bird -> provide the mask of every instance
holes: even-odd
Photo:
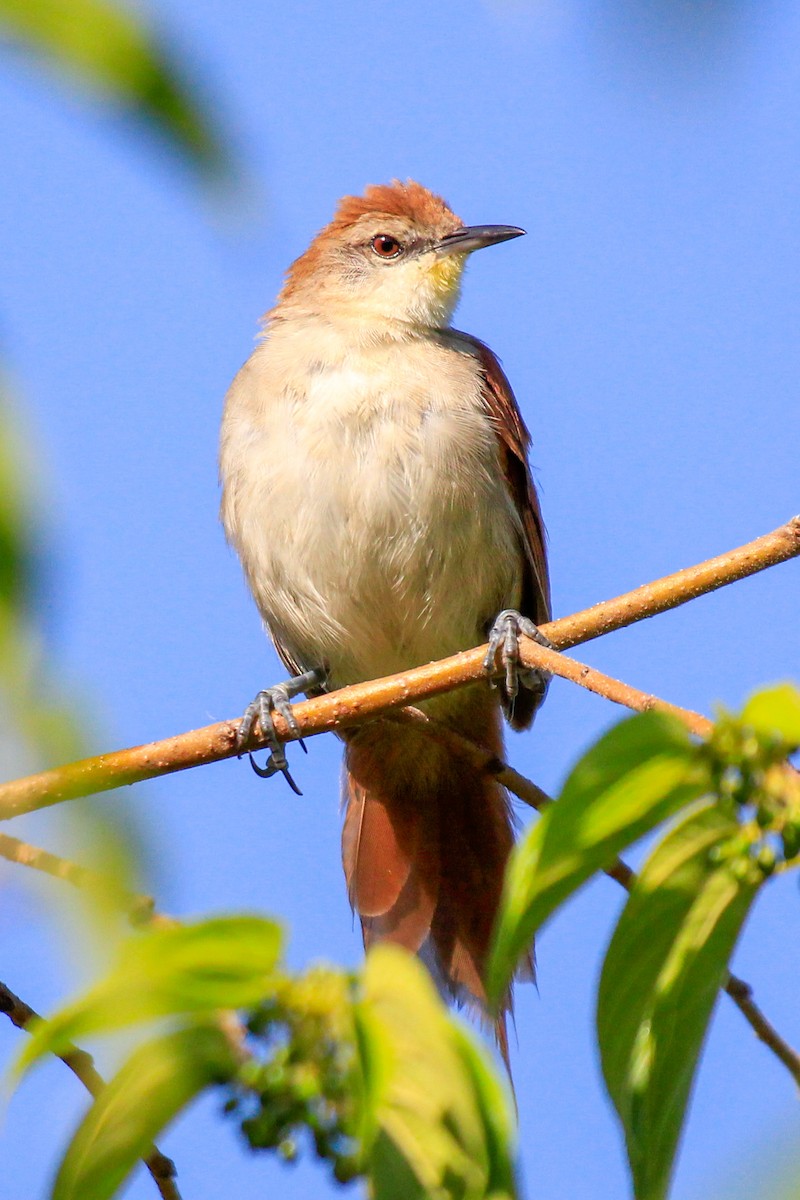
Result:
[[[239,748],[248,746],[258,723],[273,749],[264,775],[281,770],[296,789],[270,719],[276,708],[292,724],[291,699],[397,673],[489,641],[485,680],[420,704],[428,715],[498,756],[503,754],[503,713],[514,730],[529,728],[547,690],[548,677],[517,664],[519,634],[544,640],[537,628],[551,618],[545,530],[528,459],[530,436],[498,358],[482,341],[451,326],[466,262],[474,251],[523,235],[516,225],[465,225],[442,198],[415,181],[393,181],[341,199],[331,220],[290,267],[257,347],[233,381],[225,401],[220,440],[221,518],[269,635],[292,679],[261,691],[247,709],[239,729]],[[365,947],[387,940],[421,956],[445,997],[467,1005],[493,1023],[499,1049],[508,1065],[507,1013],[512,1009],[511,990],[491,1018],[483,978],[515,827],[509,796],[492,776],[477,774],[442,744],[399,722],[383,719],[340,732],[344,745],[342,859],[350,904],[359,918]],[[532,948],[516,975],[533,977]]]

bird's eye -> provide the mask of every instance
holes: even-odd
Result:
[[[379,234],[372,239],[371,246],[374,252],[380,257],[384,259],[393,259],[399,257],[403,251],[403,247],[393,236],[386,234]]]

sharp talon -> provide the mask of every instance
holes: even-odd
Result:
[[[305,742],[301,737],[297,739],[299,746],[305,754],[308,754],[308,749]]]
[[[300,796],[304,795],[294,780],[288,768],[288,764],[285,759],[282,766],[275,759],[274,754],[271,754],[264,767],[259,766],[252,753],[249,753],[250,764],[254,772],[261,778],[270,778],[279,772],[282,773],[290,787],[296,795]]]
[[[236,747],[239,758],[246,751],[249,756],[252,769],[260,778],[269,778],[278,772],[282,773],[295,794],[302,795],[301,791],[290,774],[283,744],[277,735],[271,713],[277,711],[299,741],[304,752],[308,753],[307,748],[299,737],[300,729],[292,708],[291,699],[311,688],[318,688],[325,683],[326,673],[322,668],[306,672],[274,687],[260,691],[245,711],[237,732]],[[270,751],[269,757],[264,767],[260,767],[247,747],[253,738],[257,723],[263,739]]]
[[[301,790],[297,785],[292,776],[287,767],[283,772],[284,777],[293,792],[298,796],[302,796],[303,794]]]
[[[266,765],[262,768],[257,762],[253,754],[248,751],[248,755],[252,769],[260,778],[269,778],[273,776],[278,769],[275,765],[271,756],[267,761]]]

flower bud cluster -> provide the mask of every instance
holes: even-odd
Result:
[[[711,851],[714,862],[729,861],[733,869],[747,873],[755,867],[763,878],[771,875],[775,869],[800,857],[800,781],[784,763],[794,748],[776,733],[750,726],[727,713],[723,713],[702,750],[718,802],[740,825],[741,831]]]
[[[249,1048],[254,1052],[239,1071],[236,1093],[226,1104],[226,1111],[236,1115],[243,1133],[252,1149],[272,1149],[287,1162],[297,1160],[303,1140],[312,1144],[318,1157],[331,1163],[333,1176],[344,1183],[359,1174],[357,1126],[358,1067],[353,1016],[354,980],[343,972],[316,966],[302,976],[284,980],[269,999],[249,1015]]]

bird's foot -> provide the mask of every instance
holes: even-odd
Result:
[[[272,712],[277,712],[296,736],[302,749],[307,752],[304,743],[299,736],[300,732],[290,701],[296,696],[324,683],[326,674],[321,667],[292,678],[280,684],[261,691],[248,706],[240,723],[236,739],[236,746],[239,756],[247,751],[253,769],[261,778],[268,778],[278,772],[282,773],[292,790],[298,795],[302,795],[289,770],[283,742],[278,738],[272,717]],[[254,735],[257,723],[270,751],[265,767],[259,766],[248,747]]]
[[[550,673],[534,668],[520,667],[519,644],[520,635],[526,636],[546,648],[553,649],[552,644],[533,622],[515,610],[508,609],[499,614],[489,632],[489,645],[483,664],[484,670],[492,676],[496,670],[498,655],[505,670],[505,691],[510,702],[518,694],[520,681],[526,689],[544,696],[551,678]]]

